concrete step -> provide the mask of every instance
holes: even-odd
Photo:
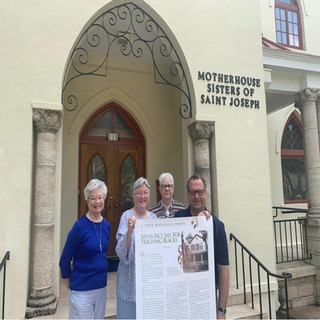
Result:
[[[228,303],[228,307],[235,305],[245,304],[244,303],[244,296],[243,291],[240,290],[235,288],[236,287],[231,287],[229,288]],[[247,292],[246,295],[246,302],[247,304],[251,303],[251,294]]]
[[[260,316],[259,312],[254,309],[253,309],[248,305],[243,304],[239,305],[234,305],[227,308],[226,320],[227,319],[258,319],[261,317]],[[263,313],[263,319],[267,319],[268,317],[267,313]]]

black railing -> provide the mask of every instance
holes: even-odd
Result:
[[[10,253],[11,252],[7,251],[4,257],[1,262],[0,267],[0,272],[1,272],[3,268],[3,282],[2,299],[2,319],[4,319],[5,303],[5,293],[6,275],[6,263],[10,258]]]
[[[279,211],[283,214],[291,214],[295,213],[304,215],[293,219],[284,219],[274,220],[274,232],[276,252],[276,262],[279,263],[289,262],[302,260],[311,259],[311,254],[309,254],[307,238],[307,219],[306,215],[309,211],[305,209],[301,209],[280,207],[273,207],[275,213],[274,218],[278,217]]]
[[[275,274],[269,271],[235,236],[231,232],[230,236],[230,240],[234,240],[235,259],[236,279],[236,288],[239,289],[239,273],[242,273],[243,294],[244,298],[244,304],[247,304],[247,287],[250,287],[251,295],[251,308],[255,310],[255,305],[253,285],[253,277],[252,262],[255,262],[257,267],[257,279],[259,304],[259,309],[260,319],[264,318],[263,317],[263,311],[262,290],[261,285],[262,287],[261,271],[264,271],[267,277],[267,288],[269,317],[271,320],[272,314],[271,292],[270,285],[270,277],[272,277],[284,280],[285,296],[285,301],[286,315],[289,320],[289,307],[288,300],[287,279],[293,278],[291,274],[285,272],[281,275]],[[238,245],[241,249],[241,261],[239,266],[238,259]],[[249,275],[249,280],[246,279],[246,275]],[[248,259],[245,259],[245,252],[247,255]]]

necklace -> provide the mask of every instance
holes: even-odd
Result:
[[[102,222],[99,223],[100,227],[100,235],[99,237],[97,230],[96,225],[93,221],[93,223],[95,230],[96,233],[99,241],[100,252],[102,252],[102,243],[101,239],[103,238],[101,238],[102,232]]]

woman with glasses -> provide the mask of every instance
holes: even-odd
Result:
[[[97,179],[92,179],[88,184],[84,190],[84,195],[88,205],[88,212],[75,222],[68,235],[60,260],[61,275],[69,291],[69,319],[104,319],[105,315],[107,293],[106,289],[107,281],[107,268],[108,266],[106,254],[109,242],[110,224],[102,215],[107,194],[107,187],[104,182]]]
[[[157,217],[154,213],[147,210],[150,198],[150,186],[146,178],[140,177],[133,183],[133,193],[134,207],[124,212],[121,217],[116,237],[117,241],[116,252],[120,260],[119,263],[117,273],[117,319],[136,319],[136,304],[135,281],[135,244],[134,246],[135,236],[134,227],[137,219],[154,219]]]

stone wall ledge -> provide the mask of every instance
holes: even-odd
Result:
[[[316,270],[317,270],[316,266],[307,263],[303,261],[293,261],[295,262],[290,262],[278,264],[277,267],[277,271],[276,273],[280,275],[284,272],[288,272],[292,274],[292,278],[294,279],[296,278],[312,276],[316,276]]]

